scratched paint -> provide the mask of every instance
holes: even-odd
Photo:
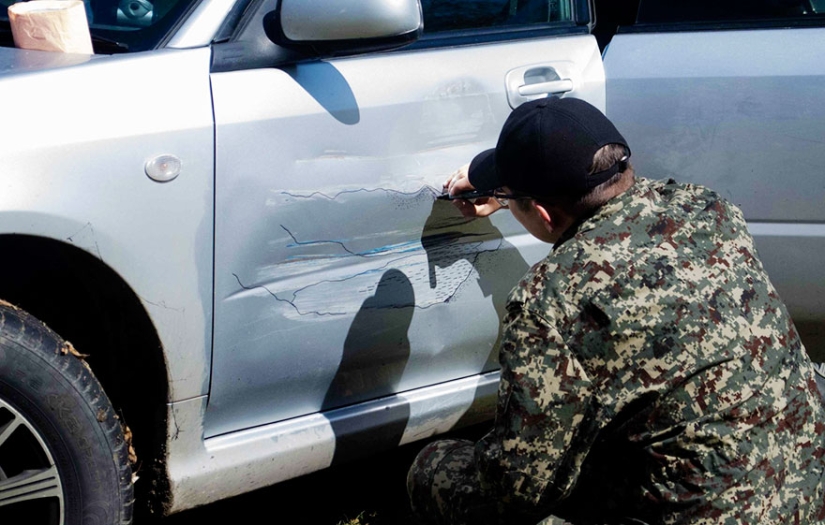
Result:
[[[264,282],[249,282],[235,273],[239,286],[246,292],[266,292],[276,301],[292,306],[283,315],[292,318],[355,314],[360,308],[365,296],[373,294],[377,285],[376,276],[392,268],[400,270],[409,278],[415,294],[415,308],[424,309],[453,300],[465,284],[479,273],[473,268],[482,253],[498,250],[502,245],[502,235],[487,222],[480,222],[476,225],[460,217],[449,203],[435,200],[436,191],[429,186],[416,192],[408,193],[385,189],[345,191],[332,195],[316,192],[306,195],[282,191],[281,199],[271,199],[269,204],[284,207],[313,203],[325,216],[335,215],[335,200],[350,206],[358,193],[381,194],[400,212],[430,213],[420,233],[401,228],[388,233],[391,237],[415,239],[374,247],[370,246],[374,236],[352,237],[348,223],[336,231],[325,224],[327,238],[321,238],[312,230],[302,229],[299,223],[280,226],[287,236],[280,239],[285,245],[287,256],[280,263],[261,269],[260,274]],[[342,224],[333,217],[328,223]]]
[[[282,190],[265,195],[267,209],[272,210],[272,219],[261,226],[266,250],[256,253],[258,264],[232,272],[235,288],[222,305],[227,315],[236,314],[230,324],[236,326],[228,351],[241,380],[271,381],[273,374],[280,378],[271,388],[289,395],[292,403],[283,403],[282,417],[327,410],[415,388],[422,382],[443,382],[494,368],[499,324],[507,294],[529,265],[491,219],[466,219],[448,202],[435,199],[439,191],[428,185],[419,185],[418,189],[368,188],[316,191]],[[273,371],[256,375],[246,371],[254,363],[265,362],[266,352],[272,353],[270,361],[281,365]],[[458,315],[470,315],[465,331],[452,330]],[[220,398],[209,407],[217,413],[222,410]],[[403,426],[389,433],[400,441]],[[395,419],[392,428],[405,422],[406,418]],[[255,383],[250,383],[248,392],[255,392]]]
[[[361,76],[359,59],[333,63],[301,65],[287,74],[275,71],[216,76],[215,90],[234,94],[216,110],[217,141],[225,146],[218,158],[216,197],[222,211],[216,214],[214,365],[205,434],[212,437],[236,429],[333,409],[478,374],[495,368],[500,315],[508,292],[529,265],[507,237],[519,227],[512,220],[465,220],[449,202],[435,200],[447,175],[480,150],[491,146],[510,107],[500,95],[500,80],[492,84],[472,71],[455,74],[460,64],[441,59],[405,68],[398,57],[386,63],[386,77]],[[423,81],[425,72],[439,82]],[[392,428],[407,418],[396,417]],[[456,329],[465,314],[470,319]]]

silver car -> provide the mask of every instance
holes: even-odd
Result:
[[[0,162],[0,522],[37,524],[130,523],[134,503],[167,515],[490,418],[497,388],[497,342],[506,295],[529,266],[548,253],[505,214],[467,221],[446,201],[436,200],[443,179],[479,151],[492,146],[509,111],[525,101],[546,96],[579,97],[606,111],[632,145],[634,166],[641,175],[708,184],[744,209],[766,266],[815,358],[825,338],[825,178],[825,63],[818,53],[825,45],[825,0],[704,1],[464,0],[88,0],[86,7],[95,56],[12,49],[5,10],[10,0],[0,0],[0,99],[3,105]]]

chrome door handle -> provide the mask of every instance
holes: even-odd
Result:
[[[518,94],[526,97],[531,96],[545,94],[558,94],[572,91],[573,87],[573,82],[569,79],[562,79],[560,80],[556,80],[532,84],[526,84],[518,87]]]
[[[505,78],[508,102],[511,107],[515,108],[528,101],[549,96],[556,96],[575,91],[577,87],[574,76],[573,62],[557,61],[523,66],[508,71]]]

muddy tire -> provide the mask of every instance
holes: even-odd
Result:
[[[125,525],[131,523],[133,496],[128,451],[119,420],[100,385],[86,364],[69,351],[70,346],[38,320],[21,310],[0,303],[0,524],[51,525]]]

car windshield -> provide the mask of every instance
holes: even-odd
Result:
[[[114,53],[130,51],[141,51],[157,47],[164,41],[170,30],[198,0],[84,0],[95,53]],[[0,0],[0,45],[10,47],[14,46],[9,23],[7,9],[17,0]]]

